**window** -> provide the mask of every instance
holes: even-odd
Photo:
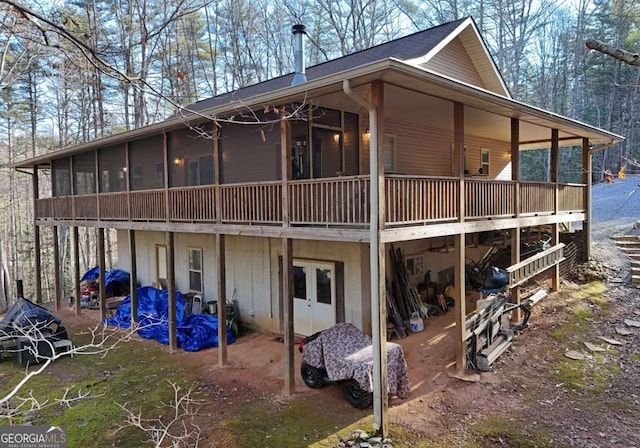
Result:
[[[163,245],[156,245],[156,288],[167,290],[167,247]]]
[[[189,262],[189,291],[196,292],[203,293],[202,274],[202,249],[196,248],[188,248]]]
[[[155,187],[164,187],[164,163],[156,163],[155,166]]]
[[[411,276],[424,275],[424,259],[423,255],[415,255],[413,256],[406,256],[405,261],[406,265],[408,274]]]
[[[384,173],[395,173],[395,135],[385,134],[383,139],[384,161]]]
[[[195,186],[200,185],[200,171],[199,160],[193,160],[188,162],[188,180],[187,182],[189,186]]]
[[[489,165],[490,167],[489,159],[490,161],[489,154],[489,149],[483,149],[485,148],[481,149],[481,159],[480,174],[487,176],[489,175]]]
[[[132,185],[133,189],[142,189],[143,185],[143,167],[141,166],[134,166],[132,172]]]

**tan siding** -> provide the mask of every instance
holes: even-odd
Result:
[[[385,134],[395,135],[395,174],[407,174],[441,176],[451,176],[451,151],[452,135],[449,131],[388,119],[385,123]],[[369,173],[369,142],[365,140],[362,152],[363,173]]]
[[[395,174],[402,174],[436,176],[449,176],[453,175],[452,147],[453,137],[450,131],[388,119],[385,124],[385,133],[395,135],[396,145],[396,152],[395,157],[396,167]],[[480,165],[481,148],[490,149],[490,170],[489,177],[505,180],[511,179],[511,168],[509,143],[487,138],[471,135],[465,135],[465,141],[468,175],[476,174]],[[367,174],[369,170],[369,142],[365,141],[362,149],[363,173]]]
[[[465,138],[465,145],[467,148],[467,168],[471,174],[477,173],[480,166],[481,149],[490,149],[489,170],[489,178],[494,179],[507,180],[511,180],[510,144],[508,143],[482,137],[466,135]]]
[[[422,65],[426,68],[442,74],[479,87],[486,88],[485,84],[480,76],[469,55],[460,40],[457,38],[452,41],[430,60]]]
[[[393,120],[387,120],[385,129],[385,133],[395,135],[396,149],[395,159],[396,165],[395,173],[400,174],[408,174],[438,176],[451,176],[451,147],[452,137],[450,132],[425,126],[418,126]]]

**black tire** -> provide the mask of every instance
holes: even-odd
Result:
[[[301,375],[305,383],[308,387],[318,389],[323,387],[324,383],[325,371],[322,369],[314,367],[310,365],[305,362],[302,362],[301,367]]]
[[[358,383],[358,382],[352,379],[348,381],[344,384],[344,392],[345,398],[349,404],[358,409],[364,409],[368,408],[372,405],[373,397],[373,393],[363,390]]]

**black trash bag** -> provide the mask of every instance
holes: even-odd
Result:
[[[485,275],[483,284],[483,288],[488,289],[501,289],[508,285],[509,280],[509,276],[508,272],[504,269],[499,268],[494,266],[491,266],[485,270]]]

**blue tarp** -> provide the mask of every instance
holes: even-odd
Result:
[[[113,269],[105,271],[105,287],[109,287],[111,283],[127,283],[131,280],[128,272],[119,269],[113,268]],[[79,281],[91,280],[96,280],[99,276],[99,267],[96,266],[85,273]]]
[[[186,301],[180,292],[176,292],[176,315],[177,341],[178,347],[188,351],[195,351],[206,348],[218,346],[218,322],[217,317],[206,314],[194,314],[186,316],[185,309]],[[148,339],[154,339],[164,344],[168,344],[169,340],[168,313],[168,291],[147,287],[137,288],[139,325],[138,335]],[[116,311],[113,317],[104,320],[106,324],[127,328],[131,326],[131,299],[129,294],[123,301]],[[227,344],[232,344],[235,340],[230,330],[227,327]]]

